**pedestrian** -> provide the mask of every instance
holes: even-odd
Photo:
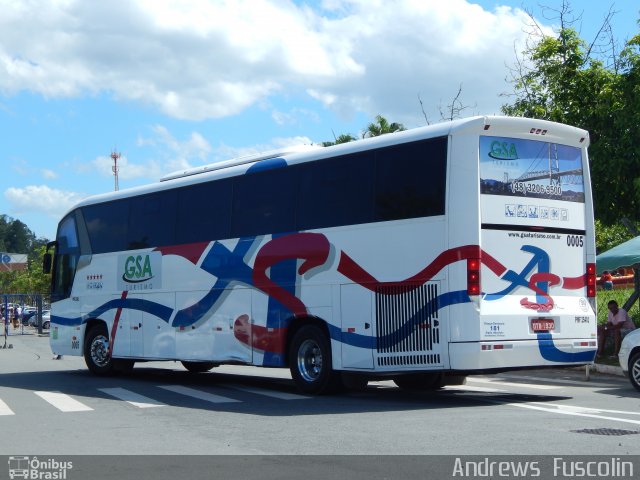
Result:
[[[614,342],[614,355],[611,357],[617,357],[620,349],[622,337],[636,328],[633,322],[626,311],[622,308],[620,308],[615,300],[610,300],[607,305],[609,310],[606,325],[598,325],[598,355],[602,356],[604,352],[604,348],[606,339],[609,335],[613,336]]]

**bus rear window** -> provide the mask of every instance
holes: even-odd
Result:
[[[480,183],[481,193],[487,195],[497,195],[585,203],[584,189],[581,149],[574,147],[541,141],[489,136],[481,136],[480,141]]]

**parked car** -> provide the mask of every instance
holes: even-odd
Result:
[[[621,344],[621,348],[619,354],[619,362],[623,370],[628,377],[631,383],[636,389],[640,391],[640,329],[635,329],[624,337]]]
[[[43,329],[47,330],[50,329],[50,311],[45,312],[47,313],[43,313],[42,320],[42,325]]]
[[[37,311],[36,309],[25,308],[25,309],[22,314],[22,324],[25,325],[29,325],[29,323],[30,319],[36,315]]]
[[[44,329],[49,329],[50,325],[50,310],[43,310],[42,319],[43,330]],[[31,326],[37,327],[38,326],[37,321],[38,323],[37,315],[34,314],[29,320],[28,325]]]

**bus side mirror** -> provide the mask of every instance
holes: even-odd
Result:
[[[50,253],[45,253],[43,259],[43,274],[47,274],[51,273],[52,261],[52,254]]]

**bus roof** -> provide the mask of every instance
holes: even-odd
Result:
[[[262,153],[223,161],[208,165],[170,173],[161,178],[159,182],[117,191],[90,196],[82,200],[71,208],[65,215],[79,207],[180,187],[224,177],[239,175],[245,172],[241,167],[280,158],[288,164],[302,163],[308,161],[324,159],[412,141],[449,135],[455,133],[477,133],[485,130],[489,135],[492,129],[498,130],[500,135],[526,136],[537,135],[548,141],[560,141],[584,148],[589,144],[588,132],[572,126],[541,120],[518,117],[492,116],[477,116],[445,122],[327,147],[307,145],[294,146]]]

